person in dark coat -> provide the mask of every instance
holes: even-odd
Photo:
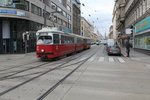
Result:
[[[129,41],[130,39],[130,37],[128,37],[126,43],[126,47],[127,57],[130,57],[130,51],[131,45]]]

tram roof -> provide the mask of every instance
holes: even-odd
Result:
[[[44,32],[42,33],[47,32],[56,33],[64,35],[67,35],[80,38],[86,39],[90,39],[90,38],[79,35],[72,33],[65,32],[61,31],[58,30],[56,26],[56,28],[54,27],[46,27],[42,28],[42,29],[37,31],[36,35],[38,36],[40,32],[41,33]]]

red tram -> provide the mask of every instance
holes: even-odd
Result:
[[[90,39],[86,37],[81,37],[83,36],[76,35],[72,33],[68,33],[66,32],[60,31],[56,28],[44,28],[40,30],[36,33],[37,38],[36,53],[36,55],[37,57],[42,59],[43,58],[55,58],[61,56],[62,56],[76,52],[77,52],[81,51],[85,49],[89,49],[90,47]]]

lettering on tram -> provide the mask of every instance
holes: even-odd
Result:
[[[59,28],[53,27],[55,28],[46,27],[48,28],[43,28],[36,33],[37,38],[36,51],[36,56],[39,58],[43,59],[48,58],[46,59],[50,58],[54,58],[62,56],[69,54],[71,54],[75,52],[77,52],[87,49],[91,48],[90,47],[90,38],[85,37],[73,34],[74,33],[70,33],[66,31],[59,30]]]

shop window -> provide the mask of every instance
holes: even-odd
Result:
[[[146,34],[135,36],[134,40],[134,44],[135,48],[138,48],[143,49],[150,50],[150,36],[148,32],[147,34]]]

